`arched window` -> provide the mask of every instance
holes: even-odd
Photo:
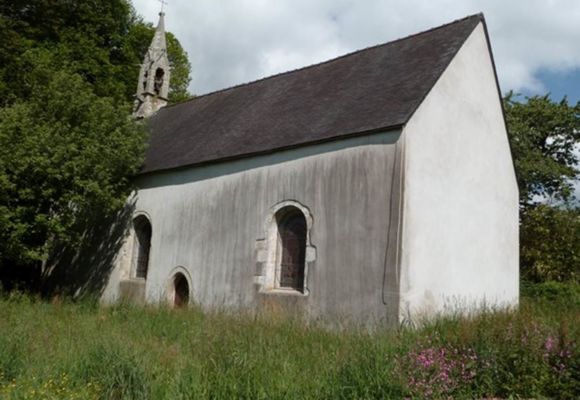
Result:
[[[169,273],[166,283],[165,293],[167,302],[168,305],[174,308],[186,308],[192,301],[193,294],[192,289],[192,283],[191,276],[186,267],[178,266]]]
[[[279,210],[276,214],[276,221],[278,226],[279,240],[279,245],[277,254],[276,283],[277,287],[283,289],[291,289],[304,292],[304,280],[306,248],[307,224],[304,214],[296,207],[289,206]]]
[[[133,223],[135,235],[135,242],[133,254],[135,277],[145,279],[147,276],[148,269],[152,230],[149,220],[145,216],[141,215],[133,219]]]

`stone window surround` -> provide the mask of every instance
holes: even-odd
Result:
[[[152,244],[154,236],[154,229],[151,217],[146,211],[138,211],[133,214],[130,224],[129,233],[128,233],[122,254],[121,261],[121,280],[146,281],[146,278],[140,278],[136,276],[137,258],[135,253],[136,251],[136,232],[133,224],[135,219],[141,217],[145,217],[148,221],[151,227],[151,234],[149,254],[149,265],[150,267],[153,250]]]
[[[307,207],[295,200],[285,200],[272,207],[268,212],[265,222],[263,232],[265,233],[264,238],[256,240],[256,274],[254,278],[254,283],[258,288],[259,293],[278,295],[309,296],[310,291],[308,281],[309,271],[312,267],[316,258],[316,249],[311,242],[311,231],[313,223],[313,219],[312,214]],[[306,250],[304,270],[304,288],[303,292],[290,288],[281,288],[276,286],[275,278],[277,269],[279,269],[280,257],[280,241],[278,228],[278,223],[276,217],[279,211],[288,207],[292,207],[298,209],[304,216],[307,224],[306,235]]]

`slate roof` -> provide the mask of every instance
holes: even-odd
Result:
[[[322,63],[197,97],[189,101],[164,108],[150,119],[151,136],[142,172],[144,173],[253,155],[364,133],[399,128],[407,122],[472,31],[483,19],[483,15],[478,14],[417,34],[391,42],[362,50]]]

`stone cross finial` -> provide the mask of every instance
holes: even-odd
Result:
[[[168,2],[164,0],[158,0],[161,4],[161,8],[160,13],[163,13],[164,11],[164,6],[169,4],[168,3]]]

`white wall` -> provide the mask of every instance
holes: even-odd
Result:
[[[517,304],[519,292],[518,215],[518,191],[505,126],[483,25],[480,22],[403,131],[405,160],[400,315],[400,320],[419,319],[420,315],[454,311],[480,305],[485,301],[489,305]]]
[[[311,317],[332,317],[336,320],[349,319],[366,322],[396,321],[398,302],[394,266],[389,261],[397,244],[396,233],[398,212],[391,212],[392,193],[399,190],[399,184],[392,179],[400,168],[398,153],[401,130],[313,145],[266,155],[149,175],[140,180],[135,213],[144,212],[150,217],[153,233],[148,277],[145,289],[148,301],[155,302],[163,298],[167,282],[176,267],[181,265],[191,279],[193,301],[205,307],[254,308],[263,303],[296,307]],[[308,265],[307,296],[291,296],[261,293],[259,285],[263,261],[260,257],[272,211],[276,205],[289,200],[296,201],[308,209],[311,219],[310,244],[315,250],[316,259]],[[104,294],[104,301],[114,301],[118,295],[119,281],[129,278],[127,257],[121,257],[121,261],[112,274]]]

